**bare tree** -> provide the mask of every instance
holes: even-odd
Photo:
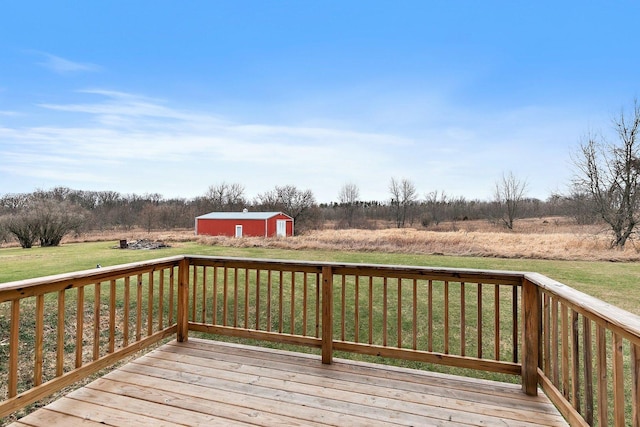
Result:
[[[357,213],[359,197],[359,190],[356,184],[352,183],[346,183],[341,189],[338,197],[341,208],[344,214],[343,218],[349,228],[354,226],[356,214]]]
[[[297,231],[302,231],[316,227],[319,219],[319,213],[312,190],[300,190],[296,187],[292,185],[286,185],[284,186],[276,186],[274,190],[256,195],[255,205],[271,210],[279,210],[289,215],[294,219],[295,227]]]
[[[391,195],[391,207],[394,215],[397,228],[401,228],[405,226],[406,220],[411,208],[416,201],[417,193],[416,188],[413,182],[405,178],[399,181],[395,178],[392,177],[389,186],[389,191]]]
[[[221,184],[209,186],[205,196],[211,204],[214,211],[240,211],[246,206],[246,200],[244,194],[244,186],[238,183],[230,183],[222,182]]]
[[[527,188],[527,184],[526,180],[519,180],[511,171],[506,174],[503,174],[501,179],[496,182],[495,191],[495,202],[498,207],[502,222],[508,229],[513,229],[514,220],[517,219],[521,205],[525,197],[525,193]]]
[[[622,248],[633,233],[639,220],[638,209],[639,205],[640,147],[637,139],[640,128],[640,106],[635,99],[631,118],[622,111],[613,121],[613,127],[618,139],[618,144],[608,143],[603,138],[590,134],[580,146],[574,161],[577,171],[574,181],[576,188],[591,195],[593,201],[598,214],[611,228],[614,234],[612,247]]]
[[[445,192],[436,190],[425,195],[425,206],[428,213],[428,217],[423,218],[423,225],[426,226],[433,221],[437,225],[445,218],[447,205],[449,200]]]

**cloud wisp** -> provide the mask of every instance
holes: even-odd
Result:
[[[32,53],[34,53],[41,57],[41,59],[37,64],[54,72],[61,75],[65,75],[74,73],[91,72],[96,72],[101,70],[102,68],[96,64],[73,61],[62,57],[45,52],[35,51]]]

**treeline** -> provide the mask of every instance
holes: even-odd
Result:
[[[444,222],[455,222],[471,220],[484,220],[501,225],[504,214],[504,208],[498,201],[486,201],[461,197],[445,198],[435,200],[426,198],[414,201],[407,206],[405,219],[401,226],[416,227],[423,227],[436,226]],[[390,200],[385,201],[360,201],[350,204],[336,202],[328,204],[321,204],[320,208],[324,222],[329,221],[337,228],[378,228],[380,223],[384,222],[393,227],[398,226],[396,209]],[[597,215],[585,205],[584,197],[574,195],[570,197],[555,195],[544,201],[536,198],[523,198],[518,205],[517,219],[557,216],[570,217],[579,224],[591,224],[598,220]]]
[[[499,223],[504,216],[503,207],[499,200],[490,201],[470,200],[463,197],[449,197],[443,192],[432,192],[419,199],[415,191],[408,195],[391,194],[388,200],[359,201],[357,188],[349,183],[339,196],[340,201],[326,204],[318,204],[311,190],[302,190],[292,185],[278,186],[249,200],[245,195],[244,187],[236,183],[223,183],[209,187],[204,195],[193,198],[165,198],[158,194],[124,194],[113,191],[88,191],[59,187],[48,190],[38,190],[31,193],[7,194],[0,197],[0,239],[4,241],[17,239],[24,248],[37,243],[43,246],[55,246],[66,233],[74,232],[98,231],[141,228],[147,230],[192,228],[195,217],[213,211],[240,211],[245,208],[251,211],[283,211],[294,218],[297,233],[328,226],[340,228],[378,228],[383,226],[412,227],[427,227],[447,221],[459,221],[483,219]],[[544,201],[533,198],[523,198],[519,201],[517,217],[570,216],[580,223],[594,222],[595,218],[588,206],[588,196],[574,195],[569,197],[556,195]]]

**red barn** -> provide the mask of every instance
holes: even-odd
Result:
[[[294,231],[294,223],[293,218],[281,212],[244,212],[214,212],[196,217],[195,222],[195,231],[196,235],[228,236],[233,237],[281,237],[292,236]]]

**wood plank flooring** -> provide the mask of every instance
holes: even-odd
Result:
[[[366,363],[338,360],[333,365],[322,365],[318,356],[287,352],[191,338],[187,343],[171,342],[83,387],[18,421],[14,426],[150,426],[200,425],[211,426],[381,426],[406,425],[417,426],[564,426],[568,425],[542,392],[538,397],[525,396],[520,386]]]

